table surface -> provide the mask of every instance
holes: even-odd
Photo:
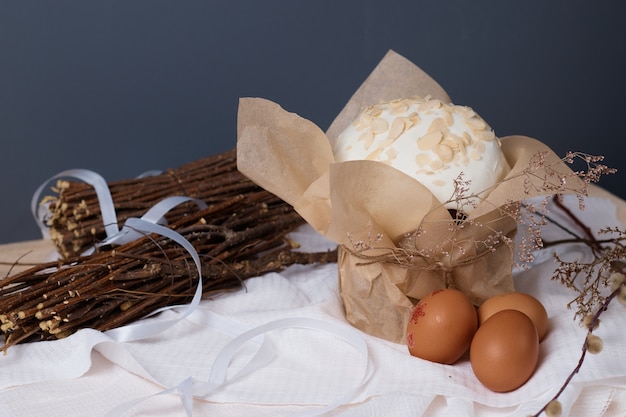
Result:
[[[32,240],[34,241],[17,242],[0,246],[0,276],[11,274],[28,267],[28,264],[40,262],[49,259],[54,252],[54,246],[48,240]],[[603,390],[602,398],[610,398],[610,402],[602,408],[603,412],[595,415],[605,417],[622,416],[626,415],[626,376],[614,386],[606,386],[602,385],[585,387],[578,397],[570,415],[581,415],[576,411],[578,406],[582,411],[586,409],[584,404],[591,402],[600,397],[598,393]],[[617,208],[617,218],[626,225],[626,202],[598,187],[593,187],[590,194],[595,197],[605,197],[611,199]],[[104,368],[111,369],[111,378],[115,378],[119,369],[109,364],[106,359],[93,357],[92,367],[102,373]],[[446,405],[433,402],[427,410],[445,409]],[[501,415],[499,414],[490,414],[483,409],[480,413],[474,409],[475,415]],[[86,381],[94,377],[89,374],[76,379]],[[335,415],[354,415],[342,408],[342,412]],[[9,415],[2,412],[2,407],[0,404],[0,416]],[[19,259],[20,265],[12,264]],[[609,389],[611,394],[606,394]],[[263,410],[260,415],[265,415]],[[0,397],[3,390],[0,390]],[[233,415],[237,414],[233,410]],[[423,415],[431,415],[427,413]]]

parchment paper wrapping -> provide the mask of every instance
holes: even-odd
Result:
[[[444,90],[424,72],[403,57],[390,51],[356,92],[325,133],[312,122],[285,110],[273,102],[258,98],[242,98],[239,105],[237,154],[239,170],[262,187],[285,200],[315,229],[341,246],[338,266],[340,290],[348,320],[358,328],[372,335],[404,344],[404,332],[415,301],[447,284],[463,290],[477,305],[490,296],[513,289],[512,272],[513,248],[504,244],[481,245],[475,243],[491,239],[496,231],[512,238],[516,231],[516,223],[511,217],[503,216],[499,208],[549,191],[544,188],[544,179],[570,175],[571,171],[548,147],[533,139],[521,136],[501,138],[503,151],[512,170],[471,213],[463,228],[450,228],[454,219],[429,190],[414,179],[383,163],[371,161],[334,162],[332,143],[348,124],[369,105],[392,99],[429,95],[447,102],[451,101]],[[405,254],[407,248],[423,256],[406,257],[400,262],[394,261],[396,254]],[[571,176],[565,188],[579,189],[582,185],[577,177]],[[540,152],[543,160],[530,175],[525,174]],[[407,235],[419,229],[420,233],[415,239]],[[383,256],[388,261],[379,261],[377,256]]]

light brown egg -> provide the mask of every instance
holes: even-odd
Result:
[[[537,366],[539,350],[539,341],[536,329],[530,318],[525,314],[516,310],[504,310],[494,314],[479,327],[471,343],[470,352],[470,360],[473,371],[480,382],[488,388],[496,392],[506,392],[514,390],[523,385],[533,374]]]
[[[478,324],[476,309],[467,296],[458,290],[450,289],[436,291],[425,297],[414,307],[411,317],[407,326],[407,343],[410,354],[417,357],[438,363],[449,364],[456,362],[468,349]]]
[[[479,325],[483,323],[494,314],[500,311],[510,309],[521,311],[529,317],[533,322],[538,332],[540,341],[544,338],[548,329],[548,316],[545,308],[540,301],[531,295],[519,292],[512,292],[494,296],[484,301],[478,310]]]

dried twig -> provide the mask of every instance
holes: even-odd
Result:
[[[578,296],[568,304],[568,309],[572,304],[577,303],[576,316],[579,316],[587,331],[581,349],[581,353],[577,363],[553,397],[539,410],[531,417],[539,417],[543,412],[549,417],[559,417],[562,412],[562,406],[559,400],[560,396],[583,366],[587,353],[599,353],[602,349],[602,339],[592,333],[600,325],[600,316],[606,311],[613,300],[618,299],[622,304],[626,303],[626,265],[623,261],[626,257],[626,249],[623,244],[625,233],[616,228],[608,228],[600,232],[617,234],[617,238],[601,239],[596,238],[591,229],[570,210],[555,199],[556,204],[581,230],[585,237],[581,237],[549,242],[551,246],[573,242],[585,244],[593,254],[594,259],[588,263],[582,263],[577,260],[569,262],[564,261],[555,255],[558,266],[553,277],[567,287],[577,292]],[[611,290],[609,295],[603,296],[601,292],[602,288],[610,286]],[[564,227],[553,219],[549,220],[562,229]],[[583,281],[582,287],[576,284],[578,279]],[[570,230],[569,234],[576,234]]]
[[[117,181],[108,184],[115,206],[118,224],[122,225],[129,217],[139,217],[161,200],[170,196],[187,196],[199,199],[211,205],[226,202],[234,197],[261,190],[254,183],[237,171],[235,149],[227,152],[194,161],[176,169],[170,169],[160,175]],[[50,214],[46,221],[50,229],[51,239],[63,257],[70,258],[81,253],[106,237],[100,210],[100,203],[95,191],[90,185],[80,182],[62,179],[57,181],[55,188],[56,194],[47,196],[41,201],[48,206]],[[166,216],[169,221],[176,219],[193,209],[193,203],[188,203],[175,208]]]
[[[102,330],[108,330],[134,321],[161,307],[189,302],[198,284],[198,274],[190,254],[175,242],[157,235],[149,235],[129,243],[113,247],[101,247],[92,255],[80,256],[70,249],[62,261],[40,264],[0,281],[0,328],[5,338],[4,350],[18,343],[64,337],[86,327]],[[151,185],[143,187],[138,179],[114,186],[117,206],[119,219],[140,215],[149,208],[147,203],[183,189],[190,195],[204,200],[209,206],[201,211],[194,205],[187,205],[169,214],[170,227],[184,237],[200,255],[204,296],[240,287],[245,279],[273,271],[279,271],[295,263],[321,263],[336,262],[336,251],[317,253],[294,252],[284,236],[305,221],[290,206],[270,193],[256,186],[236,170],[233,152],[212,158],[185,171],[190,184],[177,180],[174,187],[170,181],[160,190],[160,182],[147,181]],[[93,202],[88,203],[89,214],[78,215],[75,208],[82,205],[76,201],[92,201],[94,192],[81,184],[67,183],[54,205],[58,208],[49,224],[69,243],[74,231],[94,229],[100,220]],[[74,248],[83,248],[103,233],[103,226],[94,233],[76,237],[81,243]],[[76,225],[62,228],[62,221],[71,221]]]

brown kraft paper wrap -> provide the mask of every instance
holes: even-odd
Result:
[[[392,99],[429,95],[447,102],[452,101],[439,85],[411,62],[390,51],[356,92],[325,133],[312,122],[285,110],[275,103],[261,98],[243,98],[239,105],[237,154],[239,170],[259,185],[291,204],[300,215],[319,232],[339,244],[340,255],[338,262],[339,286],[348,321],[369,334],[403,344],[406,326],[415,302],[436,289],[451,286],[463,291],[477,305],[490,296],[514,289],[512,277],[513,246],[502,242],[515,236],[516,221],[501,210],[530,197],[550,193],[545,186],[546,179],[568,177],[567,184],[559,184],[562,190],[581,188],[581,181],[547,146],[532,138],[517,136],[501,138],[503,152],[511,168],[505,179],[494,186],[463,223],[464,227],[453,227],[456,221],[427,188],[411,177],[383,163],[372,161],[334,162],[332,143],[348,124],[368,106]],[[540,153],[542,157],[541,165],[533,162]],[[529,166],[534,166],[532,173],[528,173]]]

